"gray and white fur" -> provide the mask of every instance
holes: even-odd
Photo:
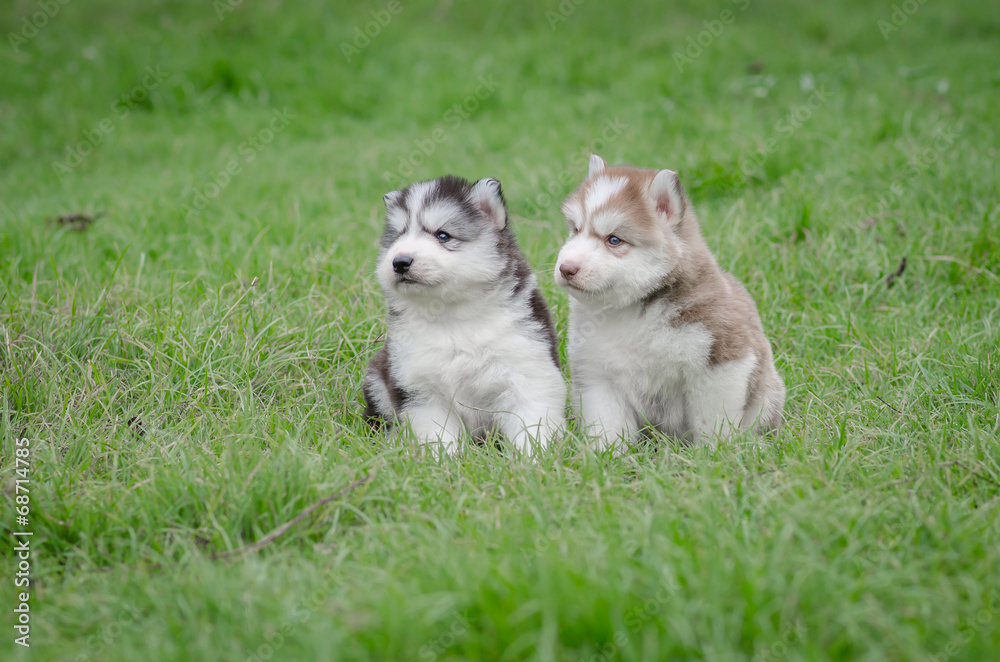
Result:
[[[370,361],[362,387],[370,422],[408,426],[421,444],[435,444],[448,453],[456,452],[465,436],[481,437],[495,429],[522,451],[544,446],[564,423],[566,388],[559,366],[557,338],[548,308],[509,225],[507,209],[499,181],[487,178],[473,183],[450,175],[440,179],[416,183],[384,196],[387,212],[376,272],[387,302],[388,330],[384,344]]]

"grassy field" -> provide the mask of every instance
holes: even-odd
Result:
[[[1000,119],[1000,19],[990,2],[659,2],[353,3],[13,1],[0,16],[0,466],[3,659],[21,660],[936,660],[1000,660]],[[721,264],[745,281],[758,303],[789,391],[785,428],[762,448],[740,437],[714,451],[664,441],[621,458],[596,455],[574,434],[533,462],[476,447],[443,461],[414,459],[363,426],[360,377],[386,326],[373,273],[384,191],[446,173],[503,181],[515,228],[564,333],[568,298],[552,284],[551,269],[564,234],[559,204],[584,176],[590,149],[615,162],[678,169]],[[30,531],[30,589],[15,588],[19,531]],[[15,644],[19,592],[30,590],[30,650]],[[27,477],[28,503],[27,525],[16,521],[17,479]],[[298,514],[337,492],[337,498],[296,520]]]

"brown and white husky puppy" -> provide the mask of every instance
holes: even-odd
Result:
[[[559,368],[558,347],[550,313],[510,227],[500,182],[487,178],[472,184],[461,178],[448,176],[435,180],[416,183],[384,196],[388,214],[376,270],[388,307],[388,332],[384,344],[371,360],[364,378],[363,391],[369,420],[408,425],[422,444],[435,444],[450,454],[458,449],[462,435],[481,436],[495,428],[520,450],[544,445],[564,423],[566,386]]]
[[[569,351],[574,400],[584,422],[601,441],[601,447],[614,446],[620,437],[627,443],[643,428],[650,426],[669,436],[713,444],[732,430],[750,428],[762,434],[779,426],[786,390],[774,366],[772,351],[754,302],[742,284],[719,267],[704,240],[695,213],[674,171],[608,165],[601,157],[591,155],[589,176],[562,206],[570,234],[558,257],[554,278],[571,296]]]

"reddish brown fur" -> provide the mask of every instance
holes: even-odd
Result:
[[[693,324],[702,325],[711,334],[713,341],[708,361],[713,366],[746,357],[749,349],[756,355],[757,363],[749,381],[746,408],[750,409],[758,402],[765,370],[773,364],[772,348],[765,335],[755,303],[745,288],[736,278],[720,269],[703,238],[699,224],[680,182],[676,186],[681,209],[668,211],[668,224],[658,212],[670,207],[669,201],[658,210],[647,194],[650,185],[659,171],[628,166],[613,166],[586,180],[570,198],[582,208],[587,192],[598,178],[627,178],[625,186],[589,216],[609,207],[623,211],[628,218],[633,243],[681,242],[685,256],[663,283],[643,299],[643,310],[660,302],[669,303],[678,313],[668,321],[672,327]],[[774,420],[761,420],[758,427],[764,430],[777,428],[781,412]]]

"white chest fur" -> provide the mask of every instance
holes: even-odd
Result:
[[[594,311],[574,302],[571,317],[570,352],[575,372],[587,377],[624,377],[645,379],[645,375],[658,373],[669,380],[669,376],[704,369],[707,365],[713,338],[702,325],[670,326],[667,312],[643,313],[638,307],[605,311]]]
[[[672,310],[666,309],[643,311],[638,307],[596,312],[574,301],[571,317],[570,352],[575,390],[585,421],[605,428],[608,435],[626,434],[649,424],[670,435],[683,436],[693,433],[700,438],[721,432],[741,419],[746,402],[748,381],[757,360],[749,350],[746,358],[714,366],[708,364],[713,338],[707,329],[699,324],[671,325]]]
[[[543,338],[526,327],[523,317],[513,309],[483,309],[457,318],[449,316],[429,317],[413,314],[404,314],[395,320],[390,332],[393,345],[393,361],[401,385],[424,396],[488,411],[503,409],[513,394],[526,385],[536,389],[539,382],[561,381],[561,375],[552,361],[549,349]]]

